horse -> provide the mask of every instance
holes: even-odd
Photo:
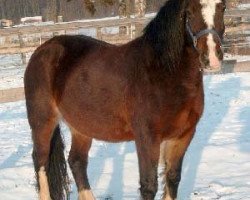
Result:
[[[67,164],[64,154],[64,143],[60,131],[59,122],[63,120],[69,127],[72,137],[72,143],[68,161],[70,167],[78,189],[78,199],[83,200],[91,200],[95,198],[91,190],[87,175],[88,155],[93,139],[110,142],[118,142],[135,141],[136,151],[138,156],[140,192],[141,200],[151,200],[155,198],[158,188],[158,182],[157,177],[160,154],[165,166],[163,176],[164,182],[162,199],[172,200],[177,198],[178,188],[181,178],[182,161],[186,151],[193,137],[204,107],[203,71],[219,71],[223,58],[222,41],[225,28],[223,20],[225,5],[225,0],[168,0],[159,11],[156,16],[145,28],[141,36],[125,44],[116,46],[83,35],[69,36],[57,36],[49,40],[36,49],[31,58],[25,72],[24,81],[28,121],[32,130],[33,150],[32,154],[37,181],[38,194],[41,200],[54,200],[69,199],[69,181],[67,173]]]

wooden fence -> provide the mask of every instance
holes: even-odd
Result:
[[[96,38],[102,40],[115,44],[122,44],[127,42],[133,39],[138,36],[144,26],[149,20],[148,18],[142,18],[138,19],[112,19],[95,21],[83,22],[79,21],[75,22],[55,24],[51,25],[41,26],[36,26],[18,27],[6,29],[0,29],[0,54],[14,54],[21,53],[24,57],[26,53],[34,51],[37,47],[47,40],[57,35],[72,34],[86,34]]]
[[[40,26],[28,26],[5,29],[0,29],[0,54],[21,54],[24,64],[26,60],[26,53],[32,52],[42,43],[56,35],[71,34],[86,34],[101,40],[115,44],[122,44],[131,40],[140,35],[143,28],[152,18],[141,17],[143,18],[114,19],[91,21],[79,21],[67,23],[62,23]],[[226,13],[225,22],[227,26],[224,47],[226,52],[233,53],[250,54],[250,10],[231,10]]]
[[[115,44],[123,44],[135,38],[141,34],[143,27],[152,19],[144,17],[142,18],[118,19],[113,19],[94,21],[80,21],[67,23],[63,23],[43,26],[35,26],[19,27],[7,29],[0,29],[0,54],[21,54],[23,62],[24,64],[26,61],[26,53],[32,52],[42,43],[56,35],[71,34],[86,34],[96,38],[102,40]],[[249,10],[237,11],[239,10],[231,10],[226,13],[225,22],[227,26],[226,31],[224,47],[225,51],[229,53],[250,55],[250,14]],[[15,89],[0,90],[0,103],[20,100],[24,99],[24,93],[23,88],[13,88]],[[238,63],[235,61],[226,61],[223,65],[222,71],[219,73],[244,72],[250,71],[250,61]]]
[[[250,55],[250,9],[246,9],[244,10],[231,10],[227,11],[225,16],[226,32],[224,39],[224,44],[223,46],[225,50],[225,52],[233,54]]]

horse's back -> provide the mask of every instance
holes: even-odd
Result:
[[[48,89],[52,90],[55,85],[57,81],[54,77],[61,74],[65,75],[70,73],[76,65],[74,65],[77,61],[96,49],[99,48],[111,46],[110,44],[100,41],[90,37],[84,36],[68,36],[57,36],[49,40],[36,49],[31,58],[26,69],[24,80],[25,88],[41,88],[47,85]],[[35,87],[29,87],[29,85],[33,85]]]
[[[109,44],[94,39],[86,36],[56,36],[46,42],[36,49],[32,55],[25,72],[24,79],[24,83],[26,100],[28,109],[28,111],[32,104],[36,109],[41,102],[50,102],[55,101],[55,95],[56,91],[60,90],[69,75],[74,69],[75,65],[73,64],[79,59],[85,56],[90,52],[97,48],[108,46],[110,46]],[[65,79],[65,81],[61,80]]]

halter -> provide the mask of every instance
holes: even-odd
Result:
[[[219,40],[221,46],[222,44],[222,40],[218,33],[213,29],[206,29],[202,30],[199,32],[195,34],[192,32],[188,19],[186,22],[186,28],[193,42],[193,45],[196,50],[198,50],[197,45],[198,39],[204,35],[211,33],[211,34],[216,36]]]

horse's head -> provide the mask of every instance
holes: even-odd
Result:
[[[207,71],[219,71],[221,68],[221,64],[223,59],[222,42],[224,31],[225,29],[224,22],[225,0],[187,0],[186,11],[186,30],[194,47],[199,53],[200,57],[200,61],[204,70]]]

